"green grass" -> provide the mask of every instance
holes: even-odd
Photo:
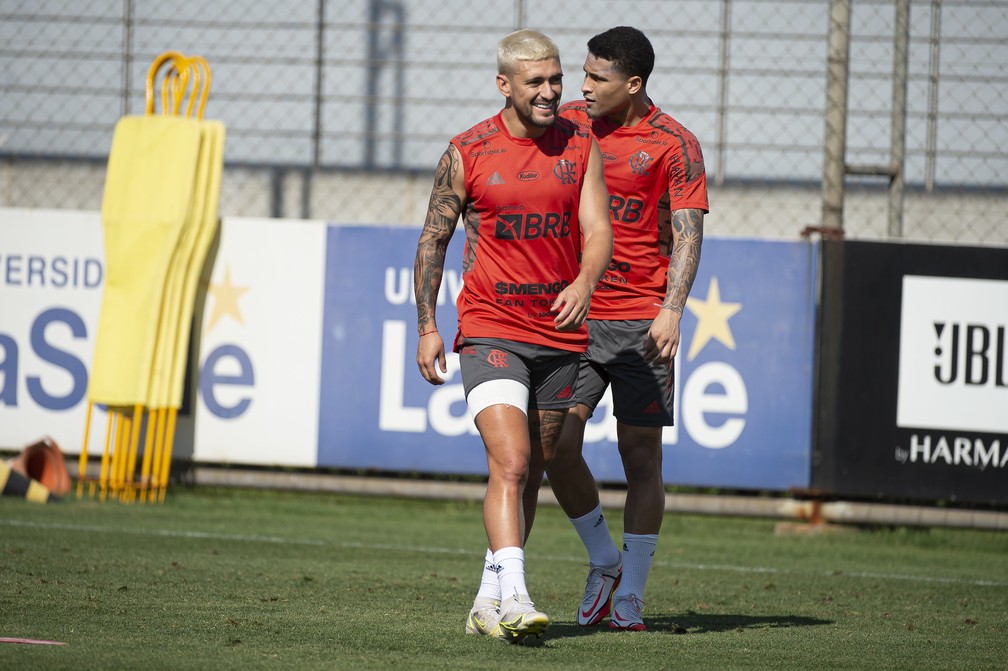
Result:
[[[335,495],[175,487],[164,505],[146,506],[73,499],[44,506],[0,497],[0,636],[63,641],[63,646],[0,644],[0,669],[489,669],[493,668],[566,669],[1004,669],[1008,658],[1008,534],[973,530],[885,528],[812,535],[775,535],[775,521],[667,515],[646,596],[644,634],[579,628],[573,622],[586,571],[585,554],[572,528],[557,508],[542,508],[526,551],[528,585],[537,605],[555,620],[544,637],[519,646],[463,635],[463,620],[478,584],[486,542],[478,503],[417,501]],[[609,512],[611,530],[620,534],[620,515]]]

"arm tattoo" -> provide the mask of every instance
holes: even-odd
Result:
[[[674,242],[667,277],[667,291],[662,307],[682,314],[696,275],[700,258],[703,234],[703,224],[704,212],[698,209],[680,209],[672,212],[672,223]]]
[[[418,317],[418,331],[422,332],[425,328],[434,326],[436,302],[442,279],[446,251],[462,208],[462,202],[453,189],[454,180],[458,178],[460,166],[457,155],[450,146],[442,156],[437,166],[426,219],[419,239],[414,269],[414,288]]]
[[[665,191],[659,199],[657,207],[658,247],[658,253],[662,256],[667,258],[671,256],[671,252],[674,241],[671,218],[670,199],[668,191]]]

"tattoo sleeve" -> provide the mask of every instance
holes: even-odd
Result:
[[[418,319],[418,332],[436,328],[435,314],[437,297],[441,284],[447,247],[454,232],[462,207],[462,202],[453,187],[461,168],[457,154],[450,145],[442,156],[437,166],[427,214],[418,244],[414,268],[414,288]]]
[[[662,307],[682,314],[697,272],[701,253],[704,212],[698,209],[681,209],[671,212],[671,220],[673,232],[673,245],[667,275],[667,291]]]

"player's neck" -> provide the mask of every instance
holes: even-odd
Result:
[[[649,114],[651,110],[651,102],[645,93],[641,95],[631,97],[630,101],[626,108],[612,115],[608,115],[608,119],[616,125],[624,127],[631,127],[635,126]]]
[[[501,117],[507,131],[512,137],[517,138],[530,139],[542,136],[548,128],[524,122],[518,115],[512,106],[509,105],[502,110]]]

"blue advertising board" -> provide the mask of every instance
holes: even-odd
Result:
[[[704,243],[702,261],[682,323],[682,337],[676,363],[676,426],[665,429],[663,475],[666,484],[775,491],[809,486],[810,473],[816,256],[815,243],[709,238]],[[412,270],[419,230],[388,227],[329,226],[327,240],[318,433],[318,467],[455,474],[486,474],[483,446],[467,411],[456,355],[449,354],[446,384],[435,388],[421,378],[415,362],[417,342]],[[585,455],[599,482],[624,482],[610,402],[604,398],[586,430]],[[449,248],[436,319],[448,347],[458,326],[454,300],[461,288],[462,234],[457,232]]]

